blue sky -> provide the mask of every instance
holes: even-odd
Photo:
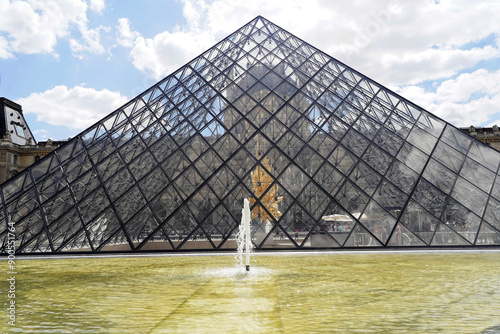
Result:
[[[264,0],[242,1],[235,0],[121,1],[97,0],[0,0],[0,95],[22,104],[25,116],[37,140],[64,139],[74,136],[258,15],[262,15],[276,24],[457,126],[488,126],[500,123],[500,5],[499,1],[458,1],[400,0],[380,1],[360,0],[350,1],[312,0]]]

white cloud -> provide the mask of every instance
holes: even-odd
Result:
[[[90,0],[90,6],[89,4],[90,9],[99,13],[102,13],[104,10],[106,6],[105,5],[105,0]]]
[[[0,59],[3,58],[12,58],[13,56],[13,55],[8,49],[9,43],[7,39],[2,36],[0,36]]]
[[[450,77],[454,75],[461,70],[469,68],[473,66],[480,61],[492,59],[500,57],[500,50],[491,46],[486,46],[482,48],[473,48],[469,50],[453,49],[429,49],[416,53],[402,51],[397,54],[386,55],[381,62],[384,69],[387,69],[386,75],[390,77],[391,84],[412,84],[422,82],[428,80],[433,80]]]
[[[90,29],[85,25],[80,26],[81,39],[73,39],[73,38],[69,40],[70,44],[70,48],[75,56],[82,58],[82,52],[88,52],[96,54],[101,54],[107,51],[101,43],[101,31],[109,32],[111,28],[100,26],[95,29]]]
[[[261,15],[315,46],[380,82],[389,85],[405,85],[430,80],[447,78],[475,65],[479,61],[500,57],[498,44],[468,46],[500,30],[500,8],[496,0],[468,1],[464,0],[435,2],[426,0],[410,1],[403,0],[334,2],[329,0],[272,0],[237,1],[221,0],[208,1],[198,0],[181,0],[186,24],[149,38],[137,39],[131,52],[134,65],[139,69],[157,78],[182,65],[208,47],[255,17]],[[186,38],[186,43],[178,43],[182,38]],[[187,58],[177,59],[180,55]]]
[[[116,27],[117,31],[117,41],[119,45],[126,47],[133,47],[135,41],[140,35],[141,34],[136,31],[131,29],[130,26],[130,20],[127,18],[120,18],[118,21],[118,26]]]
[[[107,115],[129,100],[118,92],[114,92],[107,90],[97,90],[90,88],[79,86],[71,88],[61,85],[41,93],[32,93],[28,97],[19,99],[16,102],[22,105],[25,113],[31,113],[36,114],[37,121],[42,121],[52,125],[69,127],[70,129],[82,130],[93,124]]]
[[[447,121],[457,126],[463,127],[473,125],[477,126],[484,125],[493,125],[500,115],[500,70],[490,72],[484,69],[480,69],[471,73],[465,73],[460,75],[454,79],[446,80],[436,87],[435,92],[427,91],[420,87],[416,86],[407,86],[397,90],[401,95]]]
[[[33,136],[34,134],[35,138],[38,138],[38,140],[43,139],[41,140],[45,140],[49,138],[50,138],[50,131],[43,129],[38,129],[33,131]]]
[[[157,35],[153,38],[148,38],[140,37],[136,38],[134,45],[131,51],[131,55],[133,58],[133,63],[136,68],[149,74],[155,79],[159,79],[183,65],[202,52],[209,46],[215,43],[214,37],[205,32],[196,33],[179,31],[174,33],[164,32]]]
[[[59,40],[63,38],[71,38],[72,47],[74,52],[89,51],[95,53],[103,53],[104,49],[100,41],[99,33],[105,28],[101,27],[94,29],[89,28],[86,14],[88,6],[84,0],[32,0],[22,1],[0,0],[0,36],[4,42],[0,42],[0,56],[5,58],[17,54],[28,54],[45,53],[52,54],[57,57],[56,46]],[[91,1],[91,8],[98,11],[103,9],[104,1]],[[74,37],[70,37],[75,33],[81,35],[83,41],[79,41]]]

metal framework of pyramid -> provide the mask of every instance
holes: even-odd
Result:
[[[10,253],[14,244],[17,253],[53,252],[146,251],[234,249],[244,197],[252,202],[252,241],[257,249],[299,249],[312,248],[468,246],[500,245],[500,153],[259,16],[184,66],[1,186],[0,237],[1,254]]]

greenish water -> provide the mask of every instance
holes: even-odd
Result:
[[[7,325],[6,311],[0,324],[1,332],[30,333],[306,333],[499,333],[500,315],[500,252],[480,252],[475,253],[387,253],[304,255],[260,255],[253,258],[252,269],[248,275],[242,268],[234,268],[234,259],[229,256],[138,257],[118,258],[97,258],[17,260],[16,293],[17,316],[15,329]],[[0,285],[2,305],[5,311],[6,283],[4,279]],[[0,266],[7,267],[6,261],[0,261]]]

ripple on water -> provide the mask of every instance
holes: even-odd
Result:
[[[200,272],[202,276],[209,278],[224,278],[245,279],[268,278],[277,274],[277,270],[267,268],[257,267],[251,267],[250,271],[246,271],[246,269],[242,267],[226,267],[222,268],[216,268],[204,270]]]

